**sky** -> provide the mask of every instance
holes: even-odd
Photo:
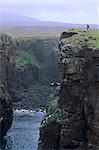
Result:
[[[46,21],[55,21],[69,23],[73,23],[84,24],[88,23],[93,24],[99,24],[99,0],[0,0],[0,13],[4,13],[4,12],[22,15],[25,16],[31,17]]]

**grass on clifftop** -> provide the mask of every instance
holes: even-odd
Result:
[[[88,37],[90,38],[89,43],[93,45],[94,47],[99,48],[99,30],[89,30],[87,33]],[[91,38],[92,37],[94,38]]]
[[[20,68],[28,64],[32,64],[33,65],[38,66],[38,63],[32,51],[27,51],[29,52],[25,51],[17,51],[16,54],[16,67],[19,68]]]
[[[75,35],[71,37],[70,36],[71,41],[71,45],[73,46],[77,45],[75,46],[80,45],[85,45],[86,44],[90,46],[95,48],[99,48],[99,30],[97,29],[92,29],[86,30],[74,29],[76,30],[70,30],[70,31],[79,33]]]

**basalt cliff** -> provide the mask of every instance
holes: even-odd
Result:
[[[56,92],[53,96],[50,97],[49,102],[47,109],[47,113],[44,119],[41,124],[40,131],[40,136],[38,149],[41,150],[72,150],[70,149],[77,150],[99,150],[99,48],[95,44],[96,38],[94,38],[88,33],[91,31],[75,31],[71,31],[63,32],[60,38],[59,48],[60,50],[60,58],[59,62],[60,70],[60,85],[58,85]]]
[[[14,65],[15,61],[14,60],[13,43],[12,38],[9,36],[4,34],[0,34],[0,139],[4,136],[5,136],[7,132],[11,126],[13,117],[12,116],[12,99],[11,101],[12,90],[11,90],[14,83]]]

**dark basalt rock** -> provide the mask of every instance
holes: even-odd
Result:
[[[49,120],[48,124],[45,125],[47,126],[42,126],[42,129],[40,133],[41,142],[41,144],[39,139],[39,146],[40,144],[39,150],[43,150],[42,149],[46,150],[47,147],[47,150],[53,150],[51,149],[55,150],[59,148],[59,124],[57,124],[55,120],[54,120],[50,122]]]
[[[13,42],[11,38],[12,37],[6,36],[8,35],[1,34],[0,37],[0,139],[2,139],[2,137],[6,135],[7,131],[10,129],[12,122],[12,109],[11,92],[11,88],[13,84],[14,80],[13,82],[14,74],[14,59],[13,46]]]
[[[68,38],[76,34],[79,34],[75,32],[63,32],[60,37],[60,40],[64,38]]]
[[[12,118],[13,120],[12,115],[12,105],[11,98],[5,90],[5,87],[4,86],[0,84],[0,139],[2,139],[2,137],[6,135],[6,132],[10,129],[12,122]]]
[[[55,130],[55,135],[58,135],[59,139],[58,137],[57,145],[60,146],[55,149],[58,150],[90,150],[90,149],[94,150],[98,150],[99,148],[99,49],[91,48],[85,39],[80,37],[78,34],[78,38],[73,36],[70,31],[70,35],[64,32],[61,36],[60,45],[59,45],[61,57],[60,55],[60,73],[61,71],[60,80],[59,97],[56,104],[55,109],[55,110],[51,112],[47,112],[50,113],[50,119],[48,119],[45,116],[46,122],[42,122],[40,130],[40,142],[38,147],[42,150],[47,150],[47,148],[51,146],[51,143],[55,136],[53,135],[52,137],[52,141],[51,141],[50,137],[52,134],[51,134],[54,129],[55,125],[52,125],[50,121],[51,120],[53,120],[53,115],[54,117],[55,115],[54,120],[59,127],[58,130]],[[50,150],[54,150],[55,145],[52,146]],[[50,139],[49,145],[47,145],[47,144]],[[49,137],[48,134],[49,133],[50,136]]]

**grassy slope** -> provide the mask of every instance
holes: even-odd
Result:
[[[87,34],[88,34],[88,37],[91,37],[92,35],[93,39],[91,38],[89,41],[90,44],[95,45],[93,46],[99,48],[99,30],[89,30]]]
[[[73,31],[80,33],[78,34],[73,36],[73,41],[74,39],[76,43],[76,41],[79,42],[80,42],[80,45],[81,43],[84,44],[86,43],[92,47],[99,48],[99,30],[97,29],[91,29],[87,31],[83,31],[83,30],[82,30],[77,29]]]
[[[38,66],[38,63],[32,51],[17,51],[16,54],[16,60],[15,58],[16,62],[16,66],[17,68],[21,68],[27,64],[31,64],[37,66]]]

